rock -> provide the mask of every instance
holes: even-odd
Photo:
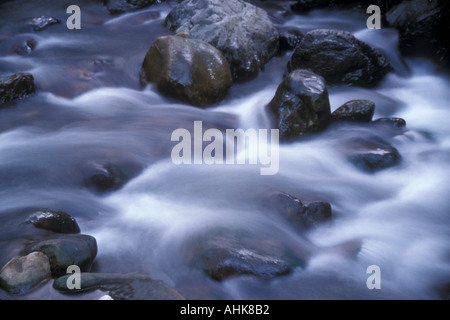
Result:
[[[154,280],[148,276],[134,273],[128,274],[106,273],[80,273],[80,289],[69,289],[67,285],[67,280],[72,275],[66,275],[59,278],[54,281],[53,287],[58,290],[66,293],[70,292],[75,293],[86,290],[97,289],[105,291],[109,291],[110,298],[117,300],[185,300],[185,298],[176,290],[168,286],[163,282],[159,280]]]
[[[17,99],[21,99],[26,97],[34,93],[36,89],[34,81],[34,77],[28,73],[17,73],[12,75],[0,77],[0,105],[7,102]]]
[[[270,207],[288,220],[293,222],[302,227],[307,228],[315,226],[319,223],[330,219],[332,213],[331,206],[328,202],[320,201],[303,202],[299,199],[283,192],[278,192],[270,196]]]
[[[48,26],[61,23],[61,20],[52,17],[40,16],[41,17],[33,18],[29,23],[33,28],[34,31],[41,31],[48,27]]]
[[[103,193],[105,192],[117,190],[123,186],[127,182],[128,178],[127,176],[119,166],[111,164],[103,164],[95,163],[88,168],[87,177],[84,182],[87,187],[96,192]]]
[[[401,156],[398,150],[385,141],[380,139],[373,139],[371,140],[356,138],[350,140],[346,147],[350,150],[348,156],[349,160],[356,166],[364,171],[372,173],[397,165],[401,162]]]
[[[324,77],[328,85],[353,85],[369,87],[378,84],[391,69],[390,65],[384,56],[381,55],[378,51],[356,38],[350,32],[335,30],[318,29],[308,32],[294,52],[288,64],[288,71],[299,69],[308,69]]]
[[[157,84],[159,90],[166,94],[199,107],[207,107],[224,98],[232,84],[232,80],[230,70],[227,61],[218,50],[206,42],[196,39],[187,38],[185,33],[178,36],[164,36],[155,40],[149,49],[146,55],[142,66],[141,75],[141,81],[144,85],[149,82],[153,82]]]
[[[279,32],[272,23],[266,11],[241,0],[186,0],[175,7],[166,17],[165,24],[170,30],[177,32],[188,32],[192,37],[209,43],[221,51],[229,63],[234,81],[244,81],[255,77],[261,69],[279,50]]]
[[[37,41],[34,39],[26,39],[19,43],[20,44],[15,45],[14,52],[19,55],[25,55],[29,54],[33,52],[37,45]]]
[[[86,272],[90,270],[91,265],[97,254],[97,245],[96,240],[94,237],[87,235],[68,235],[61,235],[57,238],[38,241],[27,246],[24,250],[25,254],[35,251],[42,252],[47,255],[50,261],[52,276],[57,277],[66,274],[68,266],[76,265],[80,268],[82,272]]]
[[[67,213],[62,211],[49,210],[45,209],[34,213],[29,217],[28,221],[36,227],[48,230],[59,233],[75,234],[80,232],[80,229],[75,219]]]
[[[448,22],[450,18],[450,1],[432,0],[427,1],[419,0],[412,0],[410,1],[404,1],[390,10],[386,15],[386,19],[390,26],[396,28],[399,32],[399,47],[402,54],[411,57],[417,57],[417,56],[430,58],[437,64],[450,70],[450,41],[448,36],[450,33],[450,26]]]
[[[51,273],[50,266],[48,257],[44,254],[40,252],[32,252],[25,256],[15,257],[8,262],[0,271],[0,287],[10,293],[19,294],[23,294],[29,291],[43,281],[51,277]]]
[[[286,140],[298,137],[306,133],[316,132],[324,128],[328,124],[330,113],[330,106],[327,88],[324,79],[320,76],[308,70],[295,70],[289,74],[279,86],[274,97],[268,105],[268,110],[275,118],[278,127],[280,131],[280,139]]]
[[[161,0],[104,0],[104,4],[105,4],[110,14],[119,14],[127,12],[135,11],[152,5],[161,2]]]
[[[280,30],[280,51],[292,50],[296,48],[300,43],[304,36],[301,32],[296,29],[293,29],[289,28],[284,30]]]
[[[393,117],[391,118],[380,118],[376,120],[373,121],[372,124],[378,127],[383,127],[389,129],[401,129],[406,127],[406,122],[404,119],[400,118]]]
[[[369,100],[352,100],[345,103],[337,109],[331,114],[331,119],[334,121],[342,121],[365,122],[370,122],[374,114],[375,108],[375,103]]]
[[[211,278],[217,281],[221,281],[230,277],[240,275],[251,275],[261,279],[268,280],[291,273],[295,267],[303,267],[305,262],[304,257],[298,257],[293,255],[292,251],[287,248],[279,241],[244,231],[218,229],[206,233],[192,240],[186,250],[190,263],[195,267],[200,269]]]

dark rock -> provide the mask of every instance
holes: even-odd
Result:
[[[196,39],[191,39],[182,34],[173,36],[164,36],[155,40],[146,54],[142,67],[141,76],[142,83],[155,82],[161,92],[200,107],[206,107],[224,98],[232,84],[232,80],[230,70],[227,62],[221,52],[206,42]]]
[[[293,222],[304,228],[315,226],[318,224],[331,218],[332,211],[329,203],[322,201],[303,202],[299,199],[283,192],[278,192],[270,197],[270,207],[288,220]]]
[[[11,101],[17,99],[21,99],[30,95],[34,93],[36,89],[34,81],[34,77],[30,74],[26,73],[18,73],[8,76],[0,77],[0,104]]]
[[[372,124],[379,127],[392,128],[400,129],[406,127],[406,121],[404,120],[405,119],[392,117],[393,118],[380,118],[376,120],[373,121]]]
[[[14,50],[16,54],[21,55],[26,55],[31,53],[32,52],[33,52],[37,45],[37,41],[34,39],[27,39],[16,45]]]
[[[25,256],[15,257],[8,262],[0,271],[0,287],[9,293],[18,294],[23,294],[29,291],[46,279],[50,278],[51,274],[50,266],[48,257],[44,254],[40,252],[32,252]]]
[[[85,181],[85,185],[89,188],[97,192],[103,193],[104,192],[117,190],[125,184],[128,179],[126,175],[119,166],[114,165],[110,164],[101,164],[95,163],[88,170],[89,172],[87,173],[88,177]]]
[[[34,213],[29,217],[28,221],[36,227],[48,230],[59,233],[75,234],[80,232],[80,229],[75,219],[71,216],[65,212],[52,210],[42,210]]]
[[[380,139],[369,140],[365,139],[355,138],[350,141],[347,145],[348,150],[351,150],[348,156],[349,160],[357,167],[367,172],[373,173],[397,165],[401,162],[401,156],[398,150],[385,141]]]
[[[266,11],[241,0],[186,0],[174,8],[166,17],[165,24],[170,30],[177,32],[188,32],[192,37],[209,43],[221,51],[229,63],[233,78],[237,81],[244,81],[255,77],[261,69],[279,50],[279,32],[272,23]]]
[[[242,232],[222,229],[217,229],[198,237],[189,243],[189,248],[184,252],[188,252],[190,262],[197,268],[202,270],[213,279],[217,281],[221,281],[232,276],[243,275],[252,275],[264,280],[268,280],[291,273],[294,268],[304,266],[305,262],[304,257],[299,257],[295,255],[279,241],[252,234],[243,230]]]
[[[159,280],[154,280],[148,276],[134,273],[130,274],[104,273],[80,273],[80,285],[81,289],[69,289],[67,285],[67,280],[72,275],[66,275],[59,278],[54,281],[53,287],[58,290],[67,293],[77,293],[84,290],[99,289],[103,291],[109,291],[109,295],[116,300],[185,300],[185,298],[176,290],[168,286],[163,282]]]
[[[135,11],[152,5],[161,2],[161,0],[104,0],[104,4],[105,4],[110,14],[120,14],[122,13]]]
[[[280,51],[284,51],[291,50],[295,49],[300,43],[304,36],[301,32],[296,29],[287,29],[283,30],[280,30]]]
[[[87,235],[61,235],[57,238],[38,241],[27,246],[24,250],[25,254],[35,251],[42,252],[47,255],[50,261],[52,276],[56,277],[64,275],[67,273],[67,268],[72,265],[76,265],[80,268],[82,272],[89,272],[91,265],[97,254],[97,243],[94,237]]]
[[[390,65],[384,56],[381,55],[378,51],[356,38],[351,33],[344,31],[319,29],[308,32],[294,52],[288,64],[288,71],[299,69],[309,69],[318,74],[324,77],[328,85],[344,85],[373,86],[380,82],[391,69]]]
[[[324,128],[328,124],[330,113],[330,106],[327,88],[324,79],[320,76],[308,70],[295,70],[289,74],[279,86],[274,97],[271,101],[268,106],[269,111],[273,114],[276,120],[277,126],[280,131],[280,139],[286,140],[298,137],[306,133],[316,132]]]
[[[450,65],[450,42],[449,38],[450,30],[450,26],[449,22],[450,16],[450,2],[445,0],[431,0],[427,1],[421,0],[413,0],[409,1],[405,1],[390,10],[386,15],[386,19],[390,26],[396,28],[399,32],[399,47],[402,54],[411,57],[416,57],[418,56],[430,58],[439,65],[449,69]]]
[[[369,100],[352,100],[345,103],[337,109],[331,114],[332,121],[343,121],[366,122],[370,122],[374,114],[375,108],[375,103]]]
[[[33,28],[34,31],[41,31],[48,27],[48,26],[61,23],[61,20],[52,17],[40,16],[42,17],[33,18],[29,23]]]

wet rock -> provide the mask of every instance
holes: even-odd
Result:
[[[231,0],[227,1],[217,0],[186,0],[174,8],[166,17],[165,24],[170,30],[177,32],[188,32],[192,37],[209,43],[221,51],[229,63],[233,78],[237,81],[244,81],[255,77],[261,69],[279,50],[279,32],[272,23],[266,11],[242,0]]]
[[[46,279],[50,278],[51,274],[49,259],[46,255],[40,252],[32,252],[25,256],[15,257],[8,262],[0,271],[0,287],[6,291],[15,294],[23,294],[29,291]]]
[[[42,252],[48,256],[50,262],[52,275],[54,277],[65,275],[69,266],[76,265],[80,268],[82,272],[86,272],[90,270],[91,265],[97,254],[97,243],[94,237],[87,235],[61,235],[57,238],[38,241],[30,244],[24,250],[25,254],[35,251]]]
[[[302,227],[307,228],[315,226],[319,223],[330,219],[332,214],[331,206],[328,202],[320,201],[303,202],[299,199],[284,192],[278,192],[270,196],[270,207],[288,220],[293,222]]]
[[[104,0],[104,3],[111,14],[120,14],[122,13],[135,11],[152,5],[161,2],[161,0]]]
[[[87,187],[96,192],[103,193],[105,192],[117,190],[123,186],[127,182],[128,178],[126,174],[121,170],[120,166],[109,164],[103,164],[95,163],[90,166],[88,170],[87,177],[84,182]]]
[[[150,276],[132,273],[128,274],[108,273],[80,273],[80,285],[81,289],[69,289],[67,286],[67,281],[70,275],[63,276],[55,280],[53,286],[57,290],[68,293],[75,293],[86,290],[97,289],[104,291],[108,291],[111,298],[115,300],[185,300],[185,298],[177,291],[159,280],[153,280]]]
[[[296,29],[291,29],[289,28],[284,30],[280,30],[280,51],[286,51],[295,49],[300,43],[304,36],[301,32]]]
[[[380,118],[376,120],[373,121],[372,124],[380,128],[383,127],[389,129],[393,129],[391,128],[397,129],[401,129],[406,127],[406,122],[405,120],[401,118],[392,117],[390,118]]]
[[[206,274],[213,279],[217,281],[221,281],[230,277],[240,275],[251,275],[261,279],[268,280],[291,273],[294,268],[304,266],[305,259],[295,255],[282,243],[274,239],[267,238],[260,235],[256,235],[243,231],[242,232],[222,229],[218,229],[204,234],[191,241],[189,247],[185,252],[189,253],[189,260],[194,267],[199,268]]]
[[[21,99],[26,97],[34,93],[36,89],[34,81],[34,77],[28,73],[17,73],[12,75],[0,77],[0,105],[7,102],[17,99]]]
[[[142,67],[141,78],[143,84],[151,82],[156,83],[160,91],[170,96],[200,107],[207,107],[224,98],[232,84],[232,80],[230,70],[227,62],[221,52],[206,42],[196,39],[191,39],[185,34],[179,34],[174,36],[164,36],[155,40],[146,54]]]
[[[392,146],[386,141],[379,139],[368,140],[366,139],[354,138],[349,141],[346,146],[348,149],[348,158],[357,167],[364,171],[372,173],[398,165],[401,161],[401,156],[397,149]]]
[[[450,33],[450,26],[448,22],[450,18],[450,1],[434,0],[425,1],[421,0],[412,0],[410,1],[403,1],[398,5],[391,9],[386,15],[386,19],[390,26],[396,28],[399,32],[399,47],[402,54],[411,57],[416,57],[418,56],[430,58],[438,64],[450,70],[450,41],[448,36]]]
[[[19,55],[25,55],[29,54],[33,52],[37,45],[37,41],[34,39],[26,39],[19,43],[20,44],[15,45],[14,52]]]
[[[30,215],[28,221],[36,227],[48,230],[59,233],[75,234],[80,232],[80,229],[75,219],[67,213],[62,211],[48,210],[44,210],[38,211]]]
[[[288,64],[288,71],[299,69],[308,69],[324,77],[328,85],[355,85],[369,87],[378,84],[391,69],[390,65],[384,56],[381,55],[378,51],[367,44],[359,40],[349,33],[345,31],[322,29],[309,31],[294,52]]]
[[[274,97],[268,105],[268,110],[275,118],[276,124],[280,131],[280,139],[286,140],[298,137],[306,133],[311,133],[316,132],[324,128],[328,124],[330,113],[330,106],[327,88],[324,79],[320,76],[308,70],[295,70],[289,74],[279,86]]]
[[[352,100],[345,103],[337,109],[331,114],[331,119],[334,121],[340,121],[363,122],[370,122],[374,114],[375,108],[375,103],[369,100]]]
[[[48,26],[61,23],[61,20],[52,17],[40,16],[41,17],[33,18],[29,23],[32,27],[34,31],[41,31],[48,27]]]

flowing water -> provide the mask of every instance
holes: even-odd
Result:
[[[65,5],[59,1],[16,1],[0,3],[0,74],[9,74],[22,71],[33,73],[38,87],[38,93],[0,110],[0,265],[4,264],[20,251],[26,241],[36,234],[18,227],[34,208],[52,208],[68,212],[76,218],[83,233],[95,236],[99,251],[92,272],[143,273],[164,281],[190,299],[440,299],[439,291],[450,282],[449,186],[450,134],[449,117],[450,79],[425,60],[403,60],[396,51],[397,37],[393,29],[367,30],[365,22],[368,16],[363,13],[318,10],[302,16],[286,13],[289,2],[267,8],[277,26],[295,28],[303,32],[317,28],[345,29],[383,52],[396,69],[376,88],[329,87],[332,110],[351,99],[371,99],[377,104],[374,118],[399,117],[406,119],[408,129],[390,140],[402,156],[402,164],[373,174],[362,172],[346,160],[337,146],[342,139],[366,135],[371,129],[357,125],[335,127],[313,137],[280,146],[280,167],[277,175],[262,176],[257,165],[174,165],[171,160],[171,134],[177,127],[191,128],[195,119],[215,128],[265,128],[268,122],[264,107],[272,98],[282,78],[292,50],[274,57],[255,80],[234,85],[225,100],[204,111],[161,96],[153,85],[142,89],[139,83],[139,69],[148,47],[158,36],[170,34],[161,23],[176,2],[168,2],[132,13],[111,17],[102,5],[94,1],[78,1],[82,14],[82,30],[67,30]],[[306,267],[295,269],[292,274],[267,281],[250,276],[234,277],[221,282],[215,282],[187,263],[183,256],[186,241],[200,232],[222,226],[238,228],[312,252]],[[332,220],[302,233],[266,208],[263,199],[273,190],[280,190],[304,199],[330,201],[333,211]],[[95,163],[113,163],[124,168],[133,178],[119,190],[99,196],[84,186],[83,179]],[[23,296],[13,296],[0,291],[0,299],[95,299],[104,294],[96,291],[75,296],[59,294],[49,282]],[[63,22],[34,33],[27,24],[30,19],[42,15],[57,17]],[[369,290],[366,285],[369,265],[378,265],[381,271],[381,289]],[[337,249],[339,244],[359,240],[362,248],[355,257]],[[36,48],[28,55],[16,55],[15,49],[28,38],[36,40]]]

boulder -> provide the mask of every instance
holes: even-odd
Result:
[[[328,85],[353,85],[366,87],[370,87],[378,84],[391,69],[390,65],[384,56],[375,49],[354,37],[351,33],[345,31],[324,29],[311,30],[306,34],[294,52],[288,64],[288,71],[299,69],[308,69],[324,77]]]
[[[245,231],[223,229],[219,228],[205,233],[189,241],[188,248],[184,251],[188,256],[190,263],[196,268],[203,270],[203,272],[216,281],[221,281],[233,276],[244,275],[251,275],[264,280],[268,280],[291,273],[295,267],[304,267],[306,257],[300,257],[293,254],[292,250],[286,247],[282,242]]]
[[[303,202],[299,199],[293,196],[283,192],[277,192],[269,197],[270,207],[276,212],[290,221],[303,228],[307,228],[315,226],[319,223],[330,219],[332,213],[331,206],[328,202],[320,201],[313,201]]]
[[[330,104],[325,81],[322,77],[308,70],[296,70],[287,75],[279,86],[274,97],[268,105],[268,111],[274,116],[277,126],[280,131],[280,139],[286,140],[298,137],[306,133],[311,133],[316,132],[326,127],[329,120],[330,112]]]
[[[40,252],[32,252],[25,256],[15,257],[8,262],[0,271],[0,287],[9,293],[18,294],[23,294],[29,291],[43,281],[51,277],[51,272],[49,260],[47,256]]]
[[[141,81],[144,85],[151,82],[155,83],[160,91],[167,95],[181,100],[199,107],[207,107],[224,98],[232,84],[232,80],[230,70],[227,61],[218,50],[206,42],[196,39],[191,39],[183,34],[172,36],[164,36],[155,40],[149,49],[144,60],[141,71]]]
[[[171,30],[177,32],[188,32],[192,37],[209,43],[221,51],[229,63],[234,81],[244,81],[255,77],[263,66],[278,52],[280,34],[271,21],[266,11],[242,0],[185,0],[178,5],[166,16],[165,25]]]
[[[68,235],[61,235],[57,238],[37,241],[27,246],[24,250],[25,254],[35,251],[41,252],[47,255],[50,261],[52,276],[57,277],[66,274],[68,266],[76,265],[80,268],[82,272],[86,272],[90,270],[91,265],[97,254],[97,245],[96,240],[94,237],[87,235]]]
[[[417,57],[417,56],[430,58],[437,64],[450,70],[450,42],[449,38],[450,30],[450,26],[448,22],[450,18],[450,2],[443,0],[431,0],[427,1],[419,0],[412,0],[410,1],[404,1],[390,10],[386,15],[386,19],[390,26],[396,28],[399,33],[399,47],[402,54],[411,57]]]
[[[29,218],[28,221],[36,227],[52,231],[58,233],[76,234],[80,232],[80,229],[75,219],[66,212],[46,209],[32,213]]]
[[[13,100],[17,99],[21,99],[33,94],[36,90],[34,79],[33,75],[26,73],[17,73],[12,75],[0,77],[0,105]]]
[[[67,282],[71,275],[67,275],[60,277],[54,281],[53,286],[55,289],[66,293],[77,293],[81,291],[97,289],[104,291],[108,291],[111,298],[116,300],[185,300],[185,298],[177,291],[159,280],[155,280],[148,276],[134,273],[127,274],[109,273],[80,273],[80,289],[68,289]]]
[[[160,3],[161,0],[104,0],[104,3],[110,14],[118,14],[139,10],[157,3]]]
[[[354,165],[362,170],[370,173],[374,173],[384,169],[398,165],[401,161],[401,156],[397,149],[384,140],[376,138],[372,139],[354,138],[349,141],[346,145],[348,158]]]
[[[352,100],[345,103],[337,109],[331,114],[331,119],[334,121],[339,121],[362,122],[370,122],[374,114],[375,108],[375,103],[369,100]]]

